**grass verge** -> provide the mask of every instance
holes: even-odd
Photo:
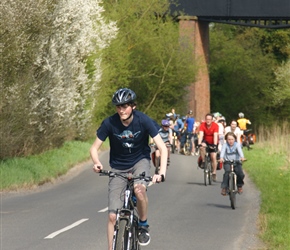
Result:
[[[289,144],[290,139],[289,130],[285,130],[285,133],[278,134],[273,132],[273,140],[268,136],[267,140],[264,139],[266,138],[262,133],[258,141],[260,142],[254,145],[254,149],[249,151],[244,150],[245,155],[248,160],[244,166],[251,179],[256,185],[261,192],[261,205],[259,217],[260,237],[267,246],[267,249],[272,250],[283,249],[289,249],[290,243],[290,198],[290,184],[289,179],[290,175],[289,156],[290,149]]]
[[[51,150],[39,155],[31,156],[24,158],[15,158],[6,160],[0,162],[0,187],[1,191],[13,191],[24,188],[28,189],[48,182],[66,173],[69,169],[77,164],[89,159],[89,150],[93,142],[93,140],[87,142],[73,141],[67,142],[60,148]],[[102,150],[109,146],[105,142],[102,147]]]

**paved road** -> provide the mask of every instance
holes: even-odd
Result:
[[[231,250],[258,249],[259,242],[256,237],[256,222],[259,206],[259,194],[247,177],[244,194],[237,197],[237,210],[231,210],[228,197],[220,196],[220,182],[224,170],[218,172],[218,181],[211,186],[203,186],[203,172],[197,168],[197,157],[173,154],[171,158],[171,165],[168,171],[166,183],[154,185],[148,188],[149,202],[149,215],[150,231],[152,238],[150,245],[141,249],[157,250],[197,249],[202,250]],[[106,249],[107,193],[107,177],[100,177],[91,171],[91,164],[87,164],[75,171],[79,174],[71,174],[62,181],[52,185],[45,186],[34,191],[9,194],[1,194],[1,250],[90,250],[94,249],[101,250]],[[101,158],[104,165],[108,160],[108,153],[104,152]]]

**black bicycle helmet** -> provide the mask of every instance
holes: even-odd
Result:
[[[112,101],[112,103],[115,105],[120,105],[128,103],[133,103],[136,98],[136,96],[135,92],[130,89],[126,88],[122,88],[118,90],[113,94]]]

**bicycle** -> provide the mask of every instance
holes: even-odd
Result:
[[[181,150],[183,151],[184,155],[191,155],[191,148],[190,150],[191,146],[191,141],[190,134],[186,134],[186,141],[182,149]]]
[[[112,171],[102,170],[100,172],[100,176],[118,177],[122,178],[127,181],[126,188],[124,194],[124,200],[122,208],[117,210],[116,222],[114,227],[113,246],[112,250],[141,250],[140,246],[138,242],[138,224],[139,220],[137,208],[136,209],[137,201],[134,192],[134,180],[144,180],[147,182],[153,181],[151,176],[145,176],[145,172],[139,175],[134,175],[129,173],[125,174],[117,173]]]
[[[151,153],[151,157],[153,164],[155,168],[155,174],[159,174],[160,168],[160,157],[156,157],[156,153],[155,153],[158,149],[156,145],[156,144],[153,143],[149,145],[151,146],[149,147],[153,148],[154,151]],[[172,146],[172,144],[166,143],[167,148],[171,148]],[[167,167],[169,166],[169,160],[168,158]]]
[[[237,182],[237,176],[235,172],[235,167],[236,165],[241,163],[243,161],[237,160],[232,160],[230,161],[225,161],[224,164],[228,163],[229,165],[230,163],[230,170],[229,177],[228,190],[227,192],[229,196],[231,207],[233,209],[237,208],[236,207],[236,194],[238,193]]]
[[[177,151],[177,141],[178,139],[177,134],[174,130],[173,133],[173,137],[172,135],[173,139],[172,142],[171,153],[173,153],[174,155],[175,151]]]
[[[249,145],[251,145],[255,143],[256,138],[255,134],[249,133],[253,130],[251,129],[246,129],[248,130],[244,130],[242,136],[241,134],[241,139],[242,145],[248,149],[249,150],[253,148]]]
[[[212,173],[213,171],[211,159],[209,150],[211,147],[211,145],[207,145],[206,150],[204,166],[204,183],[206,187],[207,185],[207,181],[210,186],[212,183]]]
[[[198,137],[197,133],[193,133],[192,142],[192,146],[196,145],[195,146],[195,152],[194,152],[197,156],[199,153],[199,149],[197,145],[198,145]]]

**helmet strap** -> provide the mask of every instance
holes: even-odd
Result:
[[[132,117],[133,113],[133,109],[132,111],[128,118],[124,119],[121,120],[124,122],[128,120]]]

